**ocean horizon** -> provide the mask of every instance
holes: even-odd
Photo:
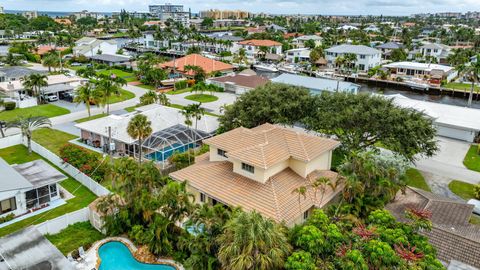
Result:
[[[53,18],[62,17],[67,17],[77,12],[72,11],[72,12],[52,11],[37,11],[38,15],[45,15]],[[28,11],[26,10],[5,10],[4,12],[8,14],[20,14],[23,12]],[[113,12],[94,12],[97,13],[102,14],[106,16],[111,16]]]

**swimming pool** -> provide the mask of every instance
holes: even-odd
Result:
[[[189,149],[195,148],[198,146],[194,143],[192,143],[188,145],[183,145],[175,143],[170,146],[165,147],[161,150],[145,155],[146,158],[155,161],[162,161],[166,160],[176,152],[180,152],[181,153],[185,152]]]
[[[111,241],[102,245],[98,250],[98,254],[101,260],[99,270],[175,270],[176,268],[172,266],[168,265],[160,264],[147,264],[139,262],[135,259],[128,248],[124,243],[117,241]]]

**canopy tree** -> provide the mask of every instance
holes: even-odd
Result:
[[[379,96],[364,94],[334,93],[325,92],[311,99],[312,103],[302,108],[310,108],[311,112],[307,113],[303,122],[307,128],[313,130],[336,137],[342,142],[343,149],[349,152],[363,150],[373,146],[380,145],[399,154],[412,161],[414,160],[416,155],[421,154],[427,156],[431,156],[437,151],[436,132],[431,119],[426,117],[424,113],[408,108],[402,108],[394,104],[392,100]]]
[[[225,108],[224,115],[219,118],[220,124],[220,131],[224,132],[241,126],[251,128],[268,122],[273,123],[292,125],[306,116],[306,105],[310,99],[310,94],[308,90],[304,88],[291,86],[283,84],[267,84],[266,86],[259,87],[240,96],[234,104]]]

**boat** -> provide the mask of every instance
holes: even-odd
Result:
[[[256,64],[252,66],[254,67],[254,68],[260,71],[274,72],[278,72],[279,71],[274,65],[260,64]]]
[[[406,83],[405,84],[411,88],[415,90],[417,90],[428,91],[430,86],[429,84],[422,81],[408,80],[404,82]]]
[[[163,86],[172,86],[176,83],[180,81],[183,81],[187,79],[185,78],[174,78],[170,79],[162,80],[161,83]]]
[[[278,67],[278,70],[281,72],[293,74],[298,74],[298,71],[297,71],[295,66],[291,65],[284,65],[286,66],[282,66]]]

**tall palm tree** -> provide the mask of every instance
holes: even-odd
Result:
[[[461,73],[468,78],[468,79],[471,83],[471,87],[468,102],[468,106],[471,107],[473,99],[473,94],[475,86],[476,83],[480,82],[480,54],[478,55],[477,56],[477,60],[474,62],[470,63],[470,65],[461,66],[460,69],[460,73]]]
[[[42,127],[51,127],[51,122],[47,117],[39,116],[40,117],[35,117],[21,118],[13,122],[8,123],[7,125],[7,129],[13,128],[17,128],[20,129],[22,136],[27,138],[27,143],[29,155],[32,152],[31,145],[32,134],[34,130],[35,130]]]
[[[110,101],[110,97],[113,95],[118,95],[120,92],[122,86],[126,85],[126,80],[122,78],[114,76],[115,75],[110,76],[106,75],[101,75],[99,80],[97,81],[96,82],[96,87],[102,94],[102,104],[107,107],[107,114],[109,114]]]
[[[152,134],[152,130],[151,123],[146,116],[142,114],[138,114],[133,117],[128,124],[127,128],[127,132],[129,135],[131,137],[138,140],[139,152],[139,163],[143,162],[142,161],[142,141],[147,138]]]
[[[53,67],[54,69],[59,66],[60,61],[58,56],[54,53],[50,53],[46,55],[45,55],[42,60],[42,64],[43,66],[48,67],[48,71],[51,72],[51,68]]]
[[[243,212],[238,212],[225,224],[223,233],[217,238],[217,242],[220,246],[218,254],[218,259],[222,265],[222,269],[231,270],[270,270],[283,268],[284,260],[291,250],[291,247],[285,234],[286,230],[282,225],[278,224],[271,220],[263,217],[258,213],[254,211],[249,213]]]
[[[298,196],[299,212],[301,215],[301,198],[302,196],[305,201],[306,197],[307,189],[305,186],[301,186],[297,188],[296,187],[293,191],[292,189],[292,194],[297,194]]]
[[[96,89],[92,83],[88,82],[87,83],[76,90],[76,95],[73,101],[78,104],[82,103],[86,106],[88,113],[89,118],[91,115],[91,111],[90,111],[92,102],[93,103],[97,103],[99,99],[99,93]]]
[[[47,77],[46,75],[33,73],[35,74],[33,74],[29,75],[22,78],[21,79],[24,88],[32,92],[32,95],[36,97],[37,99],[37,103],[40,104],[42,103],[41,94],[40,92],[42,87],[46,87],[48,86]]]

